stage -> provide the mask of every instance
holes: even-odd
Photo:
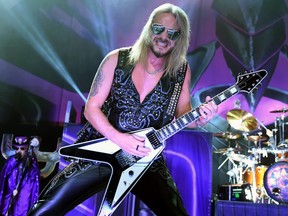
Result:
[[[249,202],[237,201],[233,201],[219,200],[214,203],[214,216],[258,216],[256,215],[263,216],[287,216],[288,214],[288,205],[279,205],[273,204],[257,203]]]

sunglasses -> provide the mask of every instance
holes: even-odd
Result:
[[[27,150],[29,148],[25,147],[18,147],[20,148],[16,147],[13,146],[13,148],[12,146],[13,150],[18,150],[19,149],[23,151]]]
[[[154,35],[158,35],[164,32],[166,27],[162,25],[157,23],[153,23],[152,26],[152,31]],[[176,40],[178,39],[180,35],[180,31],[179,30],[171,29],[167,29],[168,38],[171,40]]]

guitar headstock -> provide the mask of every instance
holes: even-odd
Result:
[[[267,76],[267,71],[263,69],[261,70],[260,70],[252,72],[239,75],[238,75],[236,84],[238,87],[240,92],[245,92],[249,93],[253,91],[257,86],[261,84],[262,80]]]

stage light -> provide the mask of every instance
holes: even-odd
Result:
[[[13,22],[13,26],[18,32],[38,53],[40,55],[53,67],[58,74],[64,78],[79,95],[86,103],[86,99],[80,90],[77,85],[71,77],[68,70],[66,69],[65,65],[59,57],[53,46],[49,42],[49,41],[43,33],[42,28],[38,23],[36,19],[30,13],[31,11],[23,4],[19,5],[19,3],[16,8],[10,9],[5,10],[7,19],[10,19],[11,25]],[[3,6],[5,5],[5,2],[0,2]],[[4,7],[7,8],[7,5]]]

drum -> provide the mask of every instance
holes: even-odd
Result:
[[[255,167],[255,172],[256,184],[257,188],[259,188],[263,187],[264,177],[265,171],[266,171],[268,167],[263,165],[260,165]],[[248,168],[243,175],[244,175],[243,178],[244,183],[248,183],[252,185],[253,185],[254,173],[251,168]]]
[[[288,162],[286,161],[279,161],[270,166],[265,173],[264,178],[264,186],[269,197],[277,202],[284,204],[288,204]]]

